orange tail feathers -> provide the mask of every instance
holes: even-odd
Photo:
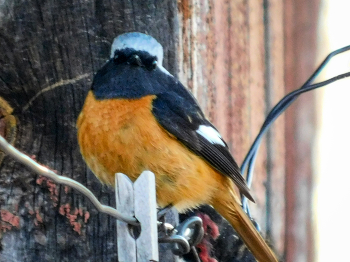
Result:
[[[273,252],[259,233],[254,226],[246,214],[241,207],[237,198],[232,191],[230,193],[228,188],[224,191],[220,190],[212,203],[213,207],[229,222],[240,236],[248,248],[259,262],[278,262],[278,260]]]

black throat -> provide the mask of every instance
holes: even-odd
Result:
[[[159,69],[156,57],[150,55],[144,51],[137,51],[128,48],[121,50],[117,50],[114,57],[107,62],[95,75],[91,89],[97,99],[111,99],[115,98],[134,99],[140,98],[147,95],[158,94],[164,92],[167,86],[177,84],[177,80],[175,78]]]

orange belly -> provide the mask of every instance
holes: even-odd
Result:
[[[180,211],[206,203],[210,204],[213,195],[218,190],[223,190],[223,186],[229,186],[230,180],[212,169],[203,159],[191,152],[182,144],[167,132],[158,124],[151,111],[153,96],[149,96],[136,100],[120,99],[96,100],[92,92],[90,90],[77,123],[78,131],[78,139],[82,155],[90,168],[103,183],[114,185],[114,175],[118,172],[125,173],[133,182],[145,170],[150,170],[155,174],[156,180],[157,201],[160,206],[172,204]]]

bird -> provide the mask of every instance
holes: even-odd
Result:
[[[163,47],[156,39],[149,35],[137,32],[129,32],[117,36],[113,41],[110,58],[95,75],[91,86],[77,120],[77,136],[81,154],[88,166],[102,183],[113,186],[116,172],[124,173],[134,182],[144,170],[149,170],[155,174],[157,203],[159,207],[174,206],[180,213],[207,203],[213,206],[234,228],[257,260],[264,262],[273,262],[278,261],[274,253],[256,229],[242,208],[240,198],[235,190],[235,185],[239,192],[254,202],[253,198],[236,162],[230,152],[228,146],[216,128],[205,116],[193,94],[184,87],[181,82],[163,67]]]

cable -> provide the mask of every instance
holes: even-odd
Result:
[[[248,187],[250,187],[253,179],[253,172],[256,158],[258,150],[260,146],[262,138],[268,129],[272,124],[297,98],[301,94],[317,88],[322,87],[331,83],[350,76],[350,72],[348,73],[342,74],[322,82],[316,84],[310,85],[320,73],[324,68],[329,61],[335,56],[346,51],[350,50],[350,45],[334,51],[327,56],[320,65],[305,83],[298,89],[288,94],[277,103],[272,109],[266,118],[258,134],[248,152],[241,166],[241,172],[243,176],[247,168],[247,177],[246,179]],[[251,218],[247,199],[242,195],[242,202],[243,208]]]
[[[91,191],[87,188],[78,182],[70,178],[58,175],[51,170],[39,164],[32,159],[28,156],[22,153],[10,144],[0,135],[0,149],[7,154],[11,156],[19,162],[23,164],[39,175],[42,175],[60,184],[66,185],[71,187],[77,190],[88,198],[97,209],[99,212],[105,213],[114,217],[117,219],[125,222],[132,225],[139,225],[139,222],[133,217],[128,216],[121,213],[112,207],[101,204]]]

